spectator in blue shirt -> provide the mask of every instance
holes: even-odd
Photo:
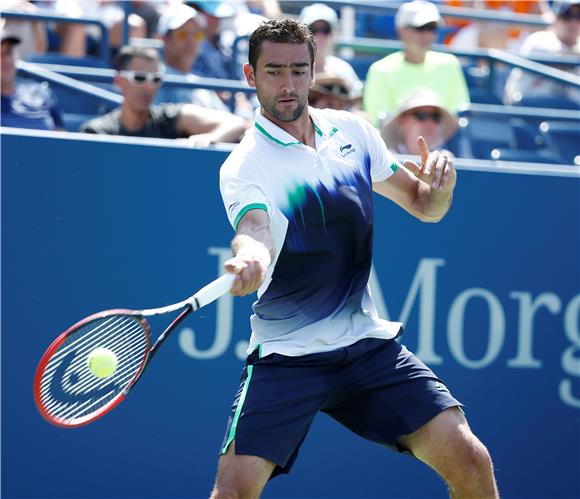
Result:
[[[9,32],[2,24],[1,33],[1,62],[0,85],[1,102],[0,113],[0,122],[2,126],[24,128],[50,130],[63,129],[63,122],[60,110],[46,82],[41,83],[33,82],[17,82],[16,77],[16,47],[20,42],[20,38]]]

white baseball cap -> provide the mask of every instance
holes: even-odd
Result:
[[[398,29],[406,27],[412,27],[417,28],[433,22],[440,24],[442,19],[438,9],[435,4],[424,0],[415,0],[401,5],[396,14],[395,19],[395,24]]]
[[[338,23],[338,17],[335,11],[327,5],[320,3],[315,3],[303,8],[300,14],[300,20],[305,24],[309,26],[318,21],[326,21],[334,30]]]
[[[158,22],[157,31],[160,36],[165,36],[168,32],[179,28],[191,19],[195,19],[199,23],[202,28],[205,27],[205,20],[196,10],[184,4],[175,4],[167,7],[163,12]]]

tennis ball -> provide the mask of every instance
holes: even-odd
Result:
[[[118,362],[117,356],[110,350],[106,348],[100,347],[91,351],[88,356],[87,363],[88,367],[92,374],[100,378],[107,378],[114,374],[116,370]]]

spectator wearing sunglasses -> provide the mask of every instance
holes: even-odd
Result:
[[[300,14],[300,20],[305,24],[309,26],[316,40],[317,50],[315,62],[315,76],[317,79],[319,74],[331,74],[346,81],[353,95],[359,97],[362,93],[362,84],[352,66],[346,61],[334,55],[334,36],[338,26],[338,18],[336,13],[333,9],[326,5],[321,3],[316,3],[303,8]]]
[[[0,122],[1,126],[48,130],[57,130],[63,128],[62,114],[46,82],[40,83],[31,81],[27,82],[17,80],[16,76],[17,72],[16,63],[18,57],[17,48],[21,41],[17,33],[11,30],[12,25],[7,26],[6,19],[0,19],[1,43],[0,91],[1,95],[0,114]]]
[[[520,51],[520,56],[529,57],[535,55],[580,55],[580,2],[576,0],[561,0],[552,2],[552,7],[555,17],[549,29],[531,34],[524,42]],[[577,87],[568,86],[516,68],[510,74],[506,83],[504,100],[508,104],[517,104],[523,99],[530,97],[564,98],[570,100],[570,107],[580,107],[580,92]],[[580,77],[580,66],[576,65],[573,69],[563,68]]]
[[[389,55],[370,66],[365,83],[363,106],[373,124],[378,127],[384,119],[396,111],[400,102],[411,90],[427,86],[438,95],[443,105],[449,112],[454,113],[470,103],[468,89],[459,60],[453,55],[430,50],[437,37],[437,31],[442,21],[439,11],[433,3],[422,0],[416,0],[402,5],[396,13],[395,22],[398,34],[404,45],[403,50]]]
[[[163,80],[163,72],[158,53],[154,48],[127,46],[121,49],[115,61],[116,74],[114,82],[120,89],[125,100],[120,107],[103,116],[94,119],[81,126],[81,132],[89,133],[174,139],[186,139],[194,146],[204,146],[219,142],[237,142],[245,130],[246,124],[242,119],[229,113],[215,110],[208,110],[194,104],[164,104],[156,106],[152,105],[156,94]]]
[[[157,31],[164,44],[163,53],[166,74],[184,76],[192,79],[203,75],[194,75],[194,65],[199,55],[202,43],[205,38],[205,29],[206,25],[204,16],[188,5],[182,4],[171,4],[165,8],[159,20]],[[206,108],[227,111],[226,107],[215,91],[211,90],[172,86],[162,88],[156,98],[156,103],[193,103]]]
[[[359,111],[361,95],[354,93],[348,81],[334,74],[322,73],[317,75],[314,85],[309,89],[308,102],[310,106],[321,109],[331,109],[353,111]]]
[[[442,106],[439,96],[430,89],[422,89],[413,92],[402,100],[395,115],[384,122],[381,133],[389,149],[395,153],[404,154],[421,155],[417,139],[421,135],[426,141],[430,148],[434,148],[444,150],[445,144],[456,132],[458,128],[458,119],[450,113]],[[451,154],[448,150],[444,152]]]

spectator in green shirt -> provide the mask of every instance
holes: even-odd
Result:
[[[454,114],[462,107],[470,103],[468,90],[459,60],[453,55],[429,50],[435,41],[437,30],[442,21],[439,11],[433,3],[422,0],[416,0],[402,5],[397,12],[395,22],[399,36],[404,44],[404,50],[389,55],[371,65],[365,82],[363,106],[372,123],[378,127],[386,117],[395,113],[400,103],[409,93],[420,88],[428,88],[437,93],[445,109]]]

